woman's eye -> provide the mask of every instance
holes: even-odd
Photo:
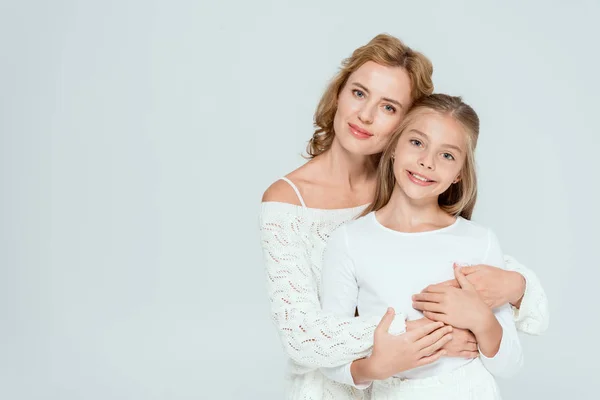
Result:
[[[394,107],[390,105],[385,105],[384,107],[386,111],[387,111],[391,113],[397,112],[396,111],[395,107]]]
[[[419,140],[413,139],[409,141],[411,142],[410,143],[416,146],[421,146],[422,144]]]
[[[363,98],[364,96],[364,92],[360,90],[356,89],[354,89],[353,92],[356,97]]]
[[[441,155],[445,158],[449,160],[453,160],[455,159],[453,155],[449,153],[444,153]]]

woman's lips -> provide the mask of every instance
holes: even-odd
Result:
[[[373,136],[374,135],[370,132],[357,126],[357,125],[350,123],[348,125],[352,134],[357,138],[360,139],[367,139]]]

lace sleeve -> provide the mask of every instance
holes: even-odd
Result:
[[[307,232],[308,219],[304,215],[271,210],[263,206],[260,219],[261,242],[266,269],[266,283],[271,306],[271,315],[286,353],[295,363],[309,370],[324,367],[338,366],[366,356],[372,347],[374,330],[380,318],[370,317],[340,317],[324,313],[321,309],[318,292],[320,268],[313,269],[309,252],[312,238]]]
[[[540,335],[545,332],[548,327],[549,321],[549,313],[547,297],[538,278],[533,271],[518,262],[514,258],[505,255],[506,268],[520,273],[526,279],[526,289],[519,309],[512,307],[514,317],[516,326],[519,331],[532,335]]]

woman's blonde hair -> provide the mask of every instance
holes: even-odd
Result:
[[[383,153],[380,160],[377,173],[377,185],[374,200],[361,215],[362,216],[382,208],[389,202],[396,183],[393,167],[393,157],[399,139],[407,128],[418,118],[424,114],[431,111],[450,116],[464,127],[467,138],[467,148],[465,161],[459,175],[459,181],[453,184],[437,198],[441,209],[453,216],[460,216],[466,219],[471,219],[477,196],[477,190],[476,169],[474,155],[479,133],[479,119],[473,108],[463,102],[461,98],[442,94],[433,94],[422,98],[415,103],[400,125],[393,133],[389,143]]]
[[[386,34],[379,34],[367,44],[355,50],[350,57],[342,61],[341,69],[328,86],[319,103],[314,116],[314,124],[316,129],[307,147],[308,158],[312,158],[328,150],[331,146],[335,134],[333,125],[338,103],[338,95],[346,83],[350,75],[368,61],[372,61],[384,66],[393,67],[401,67],[405,69],[410,77],[411,87],[411,100],[414,101],[433,92],[433,84],[432,80],[433,66],[429,59],[422,54],[413,50],[397,38]]]

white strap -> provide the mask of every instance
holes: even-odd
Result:
[[[300,201],[301,204],[305,209],[306,207],[305,203],[298,189],[294,183],[292,181],[285,177],[280,178],[280,179],[285,181],[286,182],[292,187],[295,192],[297,196]]]

